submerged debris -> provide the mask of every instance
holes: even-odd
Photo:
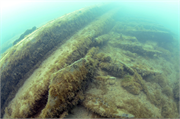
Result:
[[[63,118],[69,115],[69,112],[80,105],[84,107],[83,109],[90,112],[97,117],[122,118],[178,118],[178,114],[179,110],[178,105],[179,94],[178,92],[179,86],[175,85],[179,83],[178,55],[176,51],[178,51],[175,46],[177,42],[168,30],[160,26],[150,22],[131,18],[117,18],[114,16],[119,16],[119,9],[111,4],[104,4],[82,9],[65,15],[48,23],[36,30],[6,52],[0,60],[1,74],[1,114],[3,118]],[[71,114],[72,118],[76,118],[76,114]],[[88,114],[85,118],[91,118]]]

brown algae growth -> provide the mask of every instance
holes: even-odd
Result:
[[[1,117],[6,118],[80,118],[92,118],[96,117],[107,118],[178,118],[179,106],[179,74],[178,50],[177,41],[174,37],[168,30],[161,26],[151,22],[135,18],[128,18],[122,17],[119,13],[120,9],[111,4],[103,4],[81,9],[65,15],[52,21],[37,29],[4,53],[0,61],[1,73]],[[118,19],[116,16],[120,16]]]

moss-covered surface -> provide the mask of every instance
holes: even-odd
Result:
[[[54,48],[57,46],[61,45],[64,41],[75,33],[80,29],[86,25],[98,16],[102,14],[108,10],[112,8],[110,6],[107,10],[102,10],[103,7],[106,7],[106,5],[101,5],[103,6],[98,6],[92,7],[85,9],[81,12],[81,10],[79,10],[71,14],[65,15],[61,18],[61,17],[55,20],[50,22],[46,25],[42,27],[35,31],[32,35],[25,38],[23,40],[7,51],[5,56],[1,58],[1,90],[1,108],[3,108],[5,101],[7,98],[9,94],[13,89],[13,86],[17,85],[19,81],[20,80],[24,78],[25,74],[38,65],[40,65],[37,63],[42,61],[44,57],[47,57],[48,53],[49,52]],[[8,85],[12,85],[9,88]],[[83,54],[80,55],[83,56]]]
[[[36,118],[62,118],[66,117],[77,118],[76,114],[68,114],[75,108],[77,114],[82,113],[82,117],[88,117],[88,114],[83,116],[87,111],[96,117],[131,118],[129,117],[142,118],[178,118],[179,90],[179,75],[178,54],[176,46],[177,41],[168,30],[154,23],[137,19],[115,17],[118,15],[118,9],[105,3],[104,5],[96,6],[79,10],[63,16],[48,23],[26,37],[12,48],[5,53],[1,59],[2,81],[1,87],[2,95],[1,101],[2,105],[2,114],[8,118],[25,118],[29,117]],[[82,105],[86,111],[82,111]]]
[[[82,90],[83,91],[84,91],[87,84],[86,83],[87,81],[86,77],[88,74],[88,65],[90,64],[87,64],[85,59],[80,59],[71,65],[59,71],[54,73],[51,77],[51,82],[49,86],[48,100],[46,106],[41,112],[39,117],[42,118],[49,118],[58,117],[59,115],[59,113],[64,113],[62,112],[67,111],[75,105],[84,98]]]
[[[121,86],[123,87],[128,91],[133,94],[138,95],[142,89],[141,85],[139,83],[135,82],[135,81],[132,76],[128,75],[130,74],[125,74],[127,75],[124,75],[123,80],[121,82]]]

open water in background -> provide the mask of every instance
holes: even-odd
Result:
[[[41,0],[42,1],[34,0],[29,1],[25,0],[24,1],[12,0],[14,1],[6,0],[1,0],[0,7],[1,13],[0,11],[1,16],[0,23],[0,54],[1,54],[10,47],[12,46],[13,41],[14,41],[19,38],[21,34],[25,32],[28,29],[30,29],[35,26],[39,27],[45,24],[49,21],[59,17],[67,13],[69,13],[82,8],[93,5],[103,3],[101,2],[103,1],[93,0],[84,2],[76,1],[63,1],[57,0],[59,1]],[[151,21],[153,21],[162,25],[166,28],[170,30],[179,41],[179,35],[179,25],[180,17],[179,8],[180,4],[179,0],[171,1],[166,1],[162,0],[154,1],[153,0],[147,1],[136,1],[138,0],[130,1],[125,1],[117,0],[119,1],[115,3],[121,7],[121,12],[119,16],[117,17],[124,17],[122,16],[133,17],[143,19],[147,19]],[[104,2],[104,3],[109,1],[105,0]]]

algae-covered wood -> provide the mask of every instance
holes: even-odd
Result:
[[[178,118],[179,105],[179,86],[177,85],[179,82],[179,57],[177,43],[178,42],[167,29],[154,23],[137,19],[121,17],[120,10],[116,5],[110,4],[103,4],[95,6],[89,7],[78,10],[51,21],[37,29],[4,53],[0,61],[1,73],[1,115],[5,118],[66,118],[106,118],[160,118]]]

